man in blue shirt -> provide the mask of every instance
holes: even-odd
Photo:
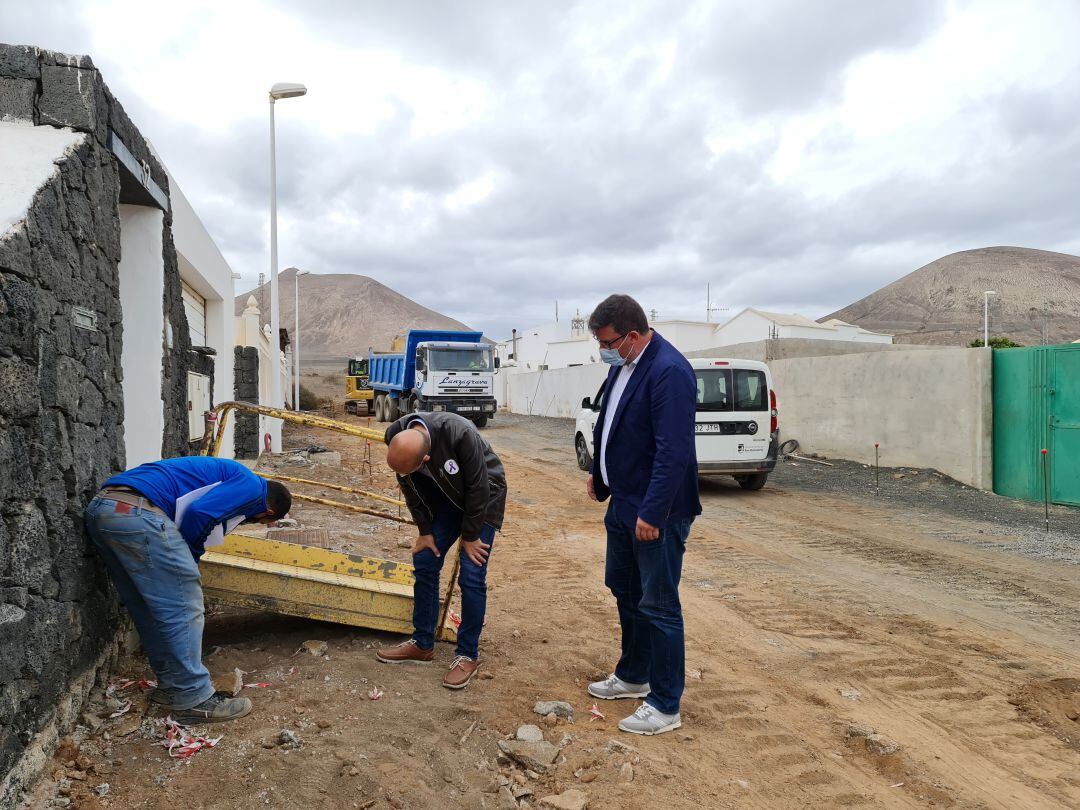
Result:
[[[214,544],[241,522],[272,523],[286,516],[291,506],[291,495],[283,485],[260,478],[236,461],[199,456],[152,461],[109,478],[85,511],[87,531],[100,552],[121,599],[131,615],[159,684],[150,696],[154,702],[171,706],[174,719],[184,724],[226,721],[243,717],[251,711],[251,700],[216,693],[202,659],[204,608],[198,562],[208,542]]]

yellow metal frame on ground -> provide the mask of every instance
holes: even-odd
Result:
[[[398,633],[412,633],[414,567],[408,564],[232,533],[226,536],[224,544],[205,551],[200,564],[204,593],[223,604]],[[263,414],[288,421],[382,442],[383,433],[317,416],[244,403],[227,402],[217,407],[217,430],[204,444],[203,453],[217,455],[229,413],[233,410]],[[336,484],[265,474],[267,478],[355,493],[400,506],[402,501]],[[295,499],[323,504],[399,522],[412,522],[405,518],[349,504],[293,493]],[[443,631],[437,637],[448,642],[457,639],[453,626],[445,626],[447,611],[445,607],[440,616]],[[455,583],[452,576],[443,604],[447,606]]]
[[[413,586],[414,580],[413,567],[408,564],[270,540],[235,533],[227,536],[224,545],[205,551],[200,564],[204,595],[229,605],[404,634],[412,633]],[[444,628],[443,640],[457,639],[453,626]]]

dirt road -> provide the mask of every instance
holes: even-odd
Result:
[[[238,666],[271,687],[252,692],[256,713],[224,728],[222,744],[183,763],[171,762],[154,740],[152,719],[126,738],[81,734],[85,778],[74,782],[75,805],[248,807],[501,807],[500,774],[534,807],[545,796],[575,788],[587,794],[590,808],[849,807],[1070,808],[1080,806],[1080,580],[1077,566],[1010,553],[1007,535],[990,544],[958,541],[986,531],[986,521],[771,483],[755,494],[720,481],[702,484],[703,516],[693,525],[681,588],[687,627],[687,679],[682,731],[651,739],[620,734],[615,723],[634,707],[610,701],[600,706],[607,719],[590,722],[585,684],[613,669],[618,637],[614,603],[602,584],[604,549],[601,507],[587,500],[563,421],[500,417],[485,433],[507,464],[511,494],[507,524],[492,553],[488,626],[483,643],[485,677],[457,695],[437,685],[452,649],[440,649],[437,668],[394,669],[373,661],[373,646],[397,640],[380,634],[285,618],[229,612],[209,619],[206,643],[215,672]],[[550,742],[566,743],[560,765],[536,779],[496,762],[496,741],[538,718],[531,710],[535,699],[570,700],[577,722],[544,728]],[[306,638],[328,642],[328,659],[293,654]],[[303,743],[296,751],[273,743],[283,728],[294,731]],[[88,787],[110,782],[106,799],[85,798]],[[398,531],[381,547],[401,554]],[[379,702],[367,699],[376,684],[386,692]],[[355,448],[346,451],[346,468],[360,458]],[[51,782],[38,798],[57,795]],[[613,738],[633,748],[611,748]]]

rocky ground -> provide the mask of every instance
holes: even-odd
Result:
[[[584,686],[610,672],[617,654],[617,617],[603,579],[602,509],[586,499],[567,421],[500,415],[484,433],[508,465],[510,494],[507,523],[493,550],[481,675],[460,694],[438,685],[453,650],[440,644],[435,666],[393,667],[374,661],[375,647],[399,640],[384,633],[226,608],[207,619],[206,663],[224,684],[240,668],[256,710],[246,719],[204,730],[221,741],[185,760],[168,757],[162,712],[150,709],[137,683],[111,701],[100,691],[82,726],[62,747],[32,806],[463,808],[842,807],[1072,808],[1080,805],[1080,594],[1072,543],[1076,518],[1072,510],[1054,510],[1054,541],[1038,540],[1040,509],[971,491],[926,471],[885,471],[879,492],[862,465],[784,465],[757,494],[721,479],[702,486],[703,513],[690,536],[681,592],[687,625],[687,681],[682,730],[656,738],[628,737],[615,726],[634,704],[603,702],[596,717]],[[325,526],[350,551],[407,560],[408,527],[305,505],[295,511],[302,526]],[[340,468],[315,461],[299,477],[348,480],[386,493],[394,490],[379,447],[320,434],[316,441],[341,453]],[[148,677],[144,660],[127,661],[115,678]],[[309,447],[315,435],[291,430],[286,446]],[[1061,542],[1061,555],[1033,553],[1034,543]]]

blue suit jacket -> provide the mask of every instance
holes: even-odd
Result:
[[[597,498],[602,502],[610,496],[619,521],[625,526],[634,527],[638,517],[653,526],[663,527],[668,520],[695,516],[701,513],[694,431],[696,396],[696,379],[689,362],[655,330],[650,344],[631,375],[615,412],[607,442],[606,461],[609,482],[605,485],[600,470],[601,440],[611,392],[619,367],[610,369],[594,434],[595,456],[592,471]]]

